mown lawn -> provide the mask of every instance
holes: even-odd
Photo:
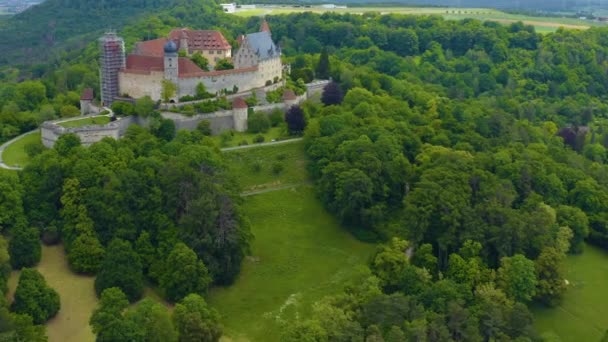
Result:
[[[45,278],[48,284],[60,294],[61,308],[57,315],[46,324],[46,330],[50,342],[91,342],[96,339],[88,323],[91,314],[97,303],[94,287],[94,277],[75,274],[69,269],[64,250],[62,245],[48,246],[43,245],[41,262],[35,267]],[[14,293],[18,279],[18,272],[13,272],[9,281],[9,299]]]
[[[306,158],[302,140],[297,142],[274,145],[264,146],[224,152],[224,155],[231,169],[237,176],[244,191],[251,191],[305,182],[308,178],[306,170]]]
[[[7,147],[2,154],[2,158],[5,164],[12,166],[16,166],[23,167],[30,161],[30,157],[28,155],[25,150],[25,146],[31,143],[36,144],[41,144],[41,135],[39,131],[32,134],[27,135],[16,141]]]
[[[68,128],[80,127],[88,125],[104,125],[110,122],[110,118],[107,116],[100,116],[96,117],[90,117],[84,118],[80,120],[68,121],[57,124],[63,127]]]
[[[358,266],[366,263],[375,247],[356,240],[340,226],[333,216],[326,212],[315,196],[311,186],[303,186],[293,189],[283,190],[247,197],[244,208],[247,216],[251,222],[251,231],[256,236],[252,244],[252,255],[245,260],[240,274],[234,285],[226,288],[215,288],[210,292],[209,302],[221,312],[226,335],[233,340],[268,341],[279,341],[281,322],[305,318],[310,311],[311,304],[325,296],[336,293],[342,289],[345,282],[355,274]]]
[[[560,337],[562,341],[599,341],[608,327],[608,291],[606,291],[606,284],[608,280],[608,253],[598,248],[587,245],[583,255],[569,256],[567,260],[567,274],[566,279],[570,282],[570,286],[561,305],[555,308],[549,308],[538,306],[532,308],[535,318],[535,324],[540,333],[552,332]]]

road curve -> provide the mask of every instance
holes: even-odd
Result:
[[[0,145],[0,168],[11,170],[22,170],[22,168],[20,167],[11,166],[7,165],[3,162],[2,156],[5,149],[10,145],[16,141],[26,136],[34,133],[39,131],[39,129],[34,129],[36,130],[33,130],[18,136],[4,143],[4,144]]]

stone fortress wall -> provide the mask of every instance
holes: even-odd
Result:
[[[58,125],[65,120],[57,120],[44,122],[41,126],[42,143],[46,147],[51,148],[62,134],[74,133],[80,137],[82,145],[88,146],[107,137],[118,139],[123,136],[130,125],[134,124],[146,127],[148,123],[147,119],[134,116],[123,117],[104,125],[93,125],[71,128],[66,128]],[[231,129],[238,131],[247,131],[247,108],[234,108],[230,110],[225,110],[191,116],[166,111],[161,113],[162,117],[173,120],[175,124],[176,130],[195,130],[200,122],[204,120],[209,121],[213,135]],[[307,91],[303,95],[277,103],[252,107],[254,111],[269,113],[276,109],[285,111],[292,106],[300,103],[320,93],[329,81],[317,81],[307,85]]]

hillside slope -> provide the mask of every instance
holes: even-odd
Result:
[[[50,57],[62,51],[67,51],[81,48],[100,35],[105,29],[119,29],[151,13],[158,13],[169,9],[176,10],[197,7],[198,11],[202,7],[210,11],[220,10],[213,1],[205,0],[131,0],[127,1],[113,0],[96,1],[92,0],[48,0],[43,3],[33,7],[7,20],[4,25],[0,26],[0,56],[0,66],[11,64],[29,64],[49,61]]]

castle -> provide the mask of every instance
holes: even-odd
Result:
[[[112,61],[111,66],[102,69],[102,97],[105,105],[110,105],[115,97],[125,95],[135,99],[147,96],[156,101],[162,99],[163,81],[169,81],[177,87],[169,102],[178,102],[181,97],[196,95],[197,85],[203,84],[207,92],[214,94],[224,91],[234,91],[243,92],[276,83],[283,78],[283,68],[280,48],[273,42],[269,26],[264,19],[259,32],[242,35],[237,39],[239,47],[233,55],[231,46],[219,31],[202,30],[174,29],[168,37],[138,43],[133,52],[124,58],[124,45],[121,40],[118,44],[115,34],[101,41],[112,41],[112,49],[107,49],[102,43],[102,61]],[[203,70],[188,57],[197,52],[207,59],[212,70]],[[235,69],[223,70],[213,70],[220,59],[231,59]]]

